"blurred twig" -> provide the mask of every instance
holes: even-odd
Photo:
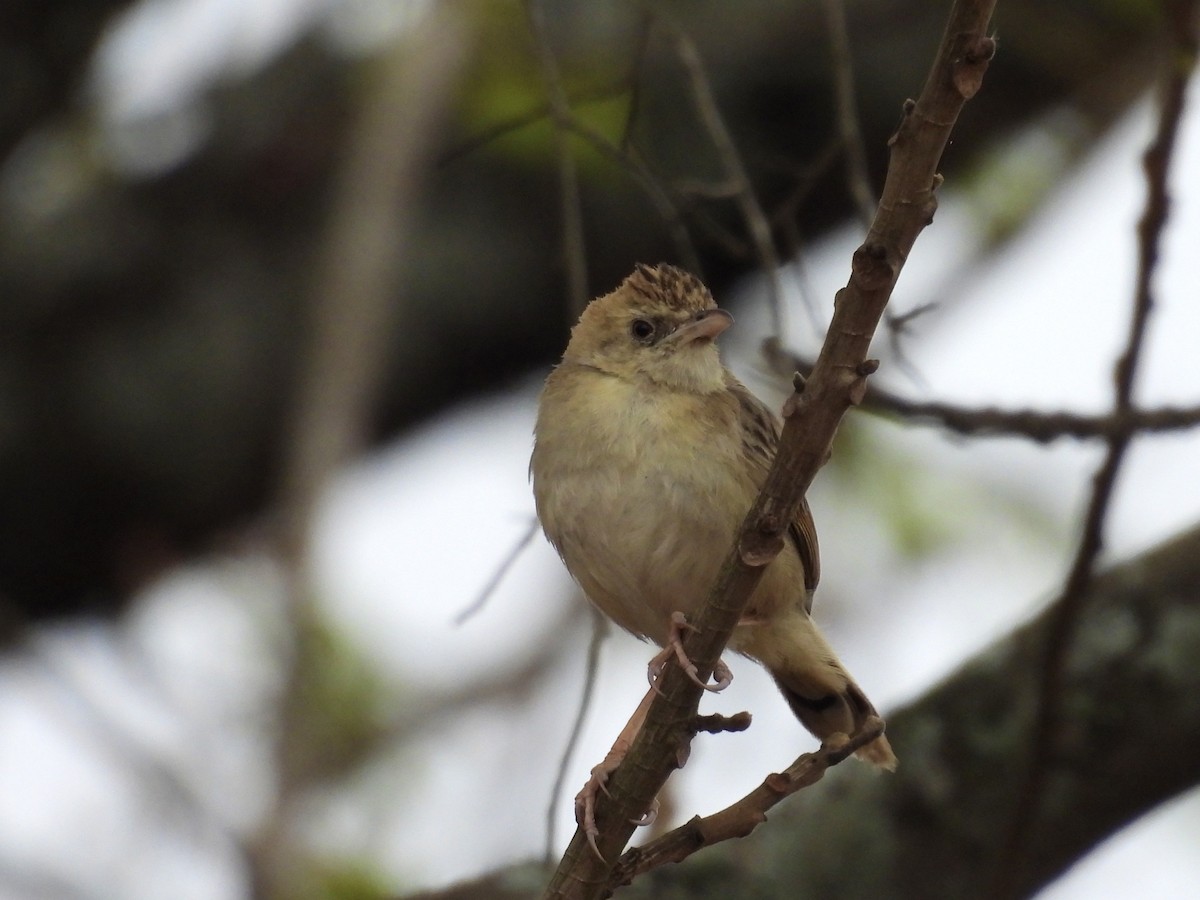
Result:
[[[1020,874],[1029,845],[1035,838],[1035,825],[1058,742],[1059,715],[1066,678],[1066,662],[1083,605],[1091,587],[1094,566],[1103,546],[1104,526],[1121,464],[1134,435],[1120,430],[1107,436],[1107,452],[1093,479],[1093,487],[1076,554],[1060,596],[1052,610],[1043,648],[1033,731],[1024,776],[1020,784],[1008,832],[999,853],[990,896],[1000,900],[1019,895]],[[1187,85],[1196,63],[1200,3],[1195,0],[1172,0],[1166,3],[1168,44],[1164,52],[1164,78],[1157,130],[1143,158],[1148,193],[1138,228],[1138,265],[1129,331],[1124,349],[1114,366],[1114,416],[1129,416],[1133,411],[1133,394],[1149,316],[1153,307],[1152,282],[1169,205],[1168,174],[1182,116]]]
[[[925,420],[963,436],[1019,436],[1042,444],[1066,437],[1079,439],[1100,438],[1187,429],[1200,425],[1200,407],[1164,407],[1153,409],[1130,408],[1100,415],[1086,415],[1062,411],[1047,412],[1025,409],[1006,410],[995,407],[970,407],[938,402],[920,402],[906,399],[873,383],[868,389],[860,408],[869,411],[894,414],[904,419]],[[777,340],[770,338],[763,342],[763,353],[771,372],[789,379],[794,371],[807,375],[813,366],[810,362],[783,349]]]
[[[641,92],[643,70],[647,57],[653,18],[648,8],[640,16],[629,81],[630,98],[619,147],[624,152],[630,152],[633,130],[641,108]]]
[[[62,701],[72,715],[72,720],[100,754],[108,758],[116,770],[130,773],[137,786],[172,804],[185,820],[201,824],[233,840],[227,828],[219,819],[205,796],[191,785],[177,766],[170,765],[162,754],[148,746],[105,700],[101,690],[72,670],[69,656],[56,653],[49,641],[39,638],[30,642],[28,649],[31,659],[39,665],[48,681],[54,685]],[[103,635],[106,641],[113,642],[116,636],[110,632]],[[134,673],[122,670],[122,674],[133,677]]]
[[[837,127],[846,163],[847,185],[862,225],[867,229],[875,215],[876,200],[870,186],[865,150],[855,96],[853,61],[849,43],[844,0],[823,0],[826,25],[830,40],[834,80]]]
[[[678,204],[669,192],[665,189],[656,175],[637,153],[631,143],[624,149],[611,141],[601,133],[572,115],[569,121],[571,130],[600,154],[629,174],[642,189],[666,225],[681,261],[685,267],[699,275],[702,271],[699,255],[689,234]]]
[[[938,308],[938,303],[932,301],[920,304],[901,314],[894,315],[889,311],[885,316],[885,322],[888,344],[892,354],[892,360],[902,372],[908,376],[911,381],[920,386],[925,386],[925,382],[916,367],[909,358],[903,340],[909,333],[909,327],[914,320]]]
[[[289,895],[288,879],[298,872],[288,838],[288,812],[305,778],[305,749],[300,738],[313,711],[305,692],[310,667],[319,656],[323,632],[308,574],[308,536],[315,503],[334,471],[358,450],[367,434],[373,403],[381,382],[396,312],[395,289],[426,172],[431,167],[436,118],[443,112],[466,48],[466,33],[453,4],[434,5],[420,26],[369,64],[369,76],[356,122],[350,129],[344,164],[336,175],[327,235],[315,268],[308,349],[301,372],[291,436],[280,492],[279,550],[289,580],[290,652],[286,660],[277,741],[276,795],[250,853],[255,896],[270,898]]]
[[[469,138],[442,152],[436,159],[436,164],[439,168],[448,166],[500,139],[515,132],[548,119],[552,116],[552,104],[547,101],[482,129]],[[568,99],[568,105],[585,105],[590,103],[612,101],[631,90],[625,78],[616,83],[603,86],[572,91]]]
[[[567,273],[568,293],[572,322],[581,314],[589,298],[582,207],[576,165],[569,146],[569,132],[572,116],[556,61],[548,40],[541,0],[526,0],[525,8],[548,97],[558,166],[562,229],[562,250],[564,267]]]
[[[7,897],[50,898],[57,900],[102,900],[111,896],[112,885],[107,885],[103,888],[95,884],[85,885],[58,872],[53,872],[35,864],[12,858],[5,851],[0,851],[0,890],[4,890]]]
[[[554,862],[554,838],[557,822],[557,813],[570,763],[581,736],[585,720],[592,703],[599,669],[600,649],[608,633],[608,621],[597,608],[588,604],[591,615],[591,632],[585,662],[585,677],[575,718],[572,724],[566,744],[563,749],[558,770],[551,792],[547,811],[546,830],[545,865],[550,866]]]
[[[693,102],[724,169],[726,187],[739,208],[767,279],[774,333],[783,336],[786,322],[784,304],[779,275],[779,262],[769,222],[758,201],[749,177],[731,136],[722,118],[697,49],[690,36],[671,25],[678,52],[689,77]]]
[[[525,531],[496,569],[491,577],[474,600],[454,617],[454,624],[461,626],[482,609],[507,575],[524,550],[528,548],[538,532],[538,521],[534,517],[526,527]]]
[[[554,124],[560,162],[560,187],[566,187],[570,179],[562,173],[563,132],[570,132],[631,177],[645,194],[665,224],[681,263],[696,274],[703,275],[700,259],[689,233],[676,199],[638,153],[631,136],[639,107],[640,89],[639,80],[649,34],[648,16],[643,20],[631,73],[621,85],[581,92],[568,97],[557,73],[557,67],[545,41],[538,0],[526,0],[526,7],[534,32],[541,69],[551,97],[546,104],[494,125],[443,156],[438,163],[444,164],[476,150],[490,142],[523,127],[551,118]],[[570,104],[613,98],[623,91],[630,93],[630,105],[619,142],[614,142],[574,114]]]

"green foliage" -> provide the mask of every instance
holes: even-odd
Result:
[[[383,900],[394,895],[384,874],[365,860],[340,860],[335,863],[314,863],[306,877],[296,878],[295,889],[301,892],[293,900]]]
[[[481,35],[471,59],[460,101],[459,114],[464,131],[470,136],[500,131],[488,146],[490,151],[537,169],[553,164],[556,151],[552,124],[548,112],[548,89],[525,16],[494,15],[497,4],[484,4],[480,16]],[[572,113],[582,124],[619,144],[629,115],[630,95],[623,73],[611,70],[622,58],[598,53],[583,54],[573,52],[556,59],[564,90],[570,101]],[[581,171],[594,176],[612,167],[584,142],[576,138],[572,148]]]
[[[306,628],[297,651],[296,684],[292,704],[293,714],[289,754],[293,777],[298,776],[305,784],[346,774],[364,761],[375,751],[384,728],[387,695],[380,675],[355,646],[325,621]]]

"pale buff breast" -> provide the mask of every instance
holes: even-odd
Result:
[[[757,489],[741,461],[741,438],[737,424],[736,400],[651,389],[587,370],[558,371],[548,384],[540,411],[533,463],[535,499],[544,530],[591,601],[623,628],[661,643],[665,640],[669,618],[673,611],[692,612],[703,602]],[[752,603],[752,613],[770,618],[780,605],[798,602],[803,592],[799,558],[791,548],[771,566]]]

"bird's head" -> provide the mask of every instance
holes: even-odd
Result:
[[[670,265],[639,266],[616,290],[589,303],[574,329],[563,362],[585,365],[624,379],[646,379],[667,387],[705,394],[725,388],[725,374],[713,341],[733,323],[732,315],[717,307],[708,289],[693,275]]]

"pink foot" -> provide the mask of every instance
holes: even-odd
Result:
[[[595,807],[597,795],[601,792],[609,796],[606,784],[609,776],[617,767],[625,754],[625,747],[614,760],[615,746],[601,763],[594,767],[588,780],[575,798],[575,810],[577,823],[583,830],[590,847],[600,860],[606,862],[599,850],[596,841],[599,832],[595,819]]]
[[[576,823],[582,828],[589,845],[598,858],[606,862],[599,850],[596,842],[599,832],[595,819],[595,808],[598,795],[602,793],[611,798],[606,786],[609,776],[619,765],[628,751],[629,745],[618,738],[618,742],[600,763],[592,769],[590,777],[575,799]],[[656,820],[659,810],[659,802],[655,798],[650,809],[638,819],[631,821],[638,826],[648,826]]]
[[[663,649],[651,659],[648,665],[648,679],[651,686],[657,691],[657,681],[669,660],[673,657],[693,682],[708,691],[717,692],[724,690],[732,681],[732,673],[723,660],[718,660],[713,673],[715,683],[711,685],[705,683],[698,677],[698,670],[685,653],[682,643],[682,635],[687,630],[696,630],[687,621],[683,613],[676,611],[671,616],[667,642]]]

